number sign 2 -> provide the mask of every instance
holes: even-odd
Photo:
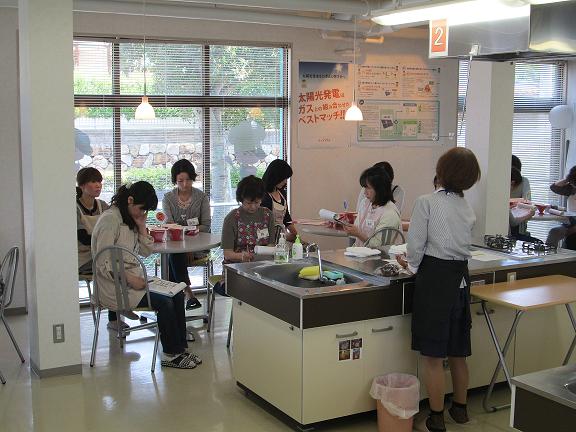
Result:
[[[448,56],[448,26],[446,20],[432,20],[429,24],[430,33],[429,52],[429,58],[437,57]]]

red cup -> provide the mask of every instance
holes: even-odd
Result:
[[[154,240],[154,242],[164,242],[166,237],[166,230],[161,228],[151,228],[150,233]]]
[[[182,240],[183,236],[183,232],[182,228],[169,228],[168,230],[170,237],[172,241],[178,241]]]
[[[536,204],[535,205],[538,210],[539,214],[543,215],[545,210],[548,206],[549,205]]]
[[[185,229],[185,234],[189,236],[194,236],[198,234],[199,232],[199,228],[196,226],[191,226],[186,228]]]

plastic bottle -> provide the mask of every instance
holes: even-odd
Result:
[[[282,231],[282,233],[280,233],[280,237],[276,246],[274,257],[274,260],[275,264],[283,264],[288,262],[288,252],[286,248],[286,242],[285,235]]]
[[[292,247],[292,258],[295,259],[302,259],[303,257],[303,248],[299,235],[297,235],[294,243]]]

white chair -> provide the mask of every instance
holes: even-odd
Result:
[[[141,268],[144,277],[146,281],[145,292],[149,305],[151,304],[145,264],[142,261],[140,257],[133,252],[125,248],[118,246],[109,246],[99,251],[94,258],[93,263],[93,287],[94,291],[91,300],[96,310],[96,315],[95,328],[91,355],[90,366],[94,367],[101,311],[106,308],[100,303],[100,294],[98,285],[101,275],[97,273],[98,263],[108,257],[112,268],[111,273],[115,286],[115,293],[117,306],[116,311],[118,318],[118,327],[117,334],[122,349],[124,346],[124,339],[127,334],[136,331],[150,329],[155,329],[155,338],[151,372],[155,372],[155,367],[160,333],[156,319],[147,323],[124,329],[121,324],[122,320],[122,315],[127,314],[133,311],[129,304],[128,295],[128,288],[125,275],[126,273],[125,263],[126,256],[138,263]],[[151,307],[137,308],[136,311],[144,311],[156,313]]]
[[[13,297],[15,282],[19,259],[19,251],[18,247],[12,247],[4,257],[0,266],[0,318],[3,323],[10,338],[23,364],[25,361],[24,357],[20,349],[8,323],[5,318],[5,309],[11,304]],[[0,373],[0,381],[4,384],[6,383],[4,376]]]
[[[376,238],[379,239],[378,244],[376,247],[378,250],[384,246],[395,244],[399,241],[397,240],[400,239],[402,244],[406,242],[404,234],[398,229],[387,227],[380,229],[376,231],[364,242],[364,246],[367,246],[371,240]]]

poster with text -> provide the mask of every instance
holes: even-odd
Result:
[[[365,119],[358,124],[358,141],[366,142],[373,141],[410,141],[437,140],[439,131],[439,101],[397,101],[375,100],[361,100],[360,105]]]
[[[351,125],[344,120],[346,110],[350,107],[352,99],[352,88],[349,63],[317,62],[299,62],[298,124],[298,139],[299,147],[319,148],[342,147],[349,145],[351,130]]]

